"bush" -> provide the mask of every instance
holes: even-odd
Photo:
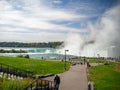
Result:
[[[15,57],[24,58],[30,58],[28,54],[24,55],[18,55]]]
[[[29,55],[28,54],[23,57],[25,58],[29,58]]]
[[[109,65],[109,63],[107,62],[105,62],[104,65]]]

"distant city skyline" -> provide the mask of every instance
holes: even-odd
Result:
[[[0,42],[6,41],[9,42],[13,41],[18,42],[39,42],[58,41],[65,41],[65,40],[69,34],[70,33],[76,34],[76,33],[84,37],[85,36],[90,36],[91,30],[87,29],[90,27],[95,24],[103,18],[107,11],[116,6],[119,2],[119,0],[0,0]],[[93,37],[88,38],[92,40]]]

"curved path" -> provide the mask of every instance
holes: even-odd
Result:
[[[63,73],[60,75],[61,81],[59,88],[59,90],[88,90],[88,83],[87,78],[86,67],[87,69],[86,65],[74,65],[76,66],[71,66],[71,68],[67,71]]]
[[[88,86],[87,75],[87,71],[86,73],[87,66],[85,65],[74,65],[76,66],[71,66],[71,68],[67,71],[61,74],[60,75],[61,82],[59,88],[59,90],[88,90]],[[54,81],[54,77],[56,76],[54,76],[45,78],[47,80]]]

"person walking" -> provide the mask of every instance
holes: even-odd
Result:
[[[60,78],[57,74],[54,79],[54,90],[58,90],[59,89],[60,79]]]

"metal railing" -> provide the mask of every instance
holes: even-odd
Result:
[[[0,72],[6,73],[8,77],[8,74],[13,75],[15,75],[17,78],[17,76],[25,78],[29,78],[28,77],[33,79],[34,81],[30,84],[27,86],[26,86],[24,90],[54,90],[54,82],[52,81],[44,80],[40,79],[42,78],[41,76],[39,79],[35,79],[33,76],[33,72],[25,70],[18,68],[8,65],[1,63],[0,64]]]
[[[26,87],[25,86],[24,90],[54,90],[54,83],[51,81],[45,80],[37,79],[35,80],[30,84]]]
[[[27,77],[32,77],[33,76],[33,72],[22,69],[14,67],[14,66],[7,65],[2,63],[0,63],[0,72],[1,72],[13,75],[19,76],[24,78]]]

